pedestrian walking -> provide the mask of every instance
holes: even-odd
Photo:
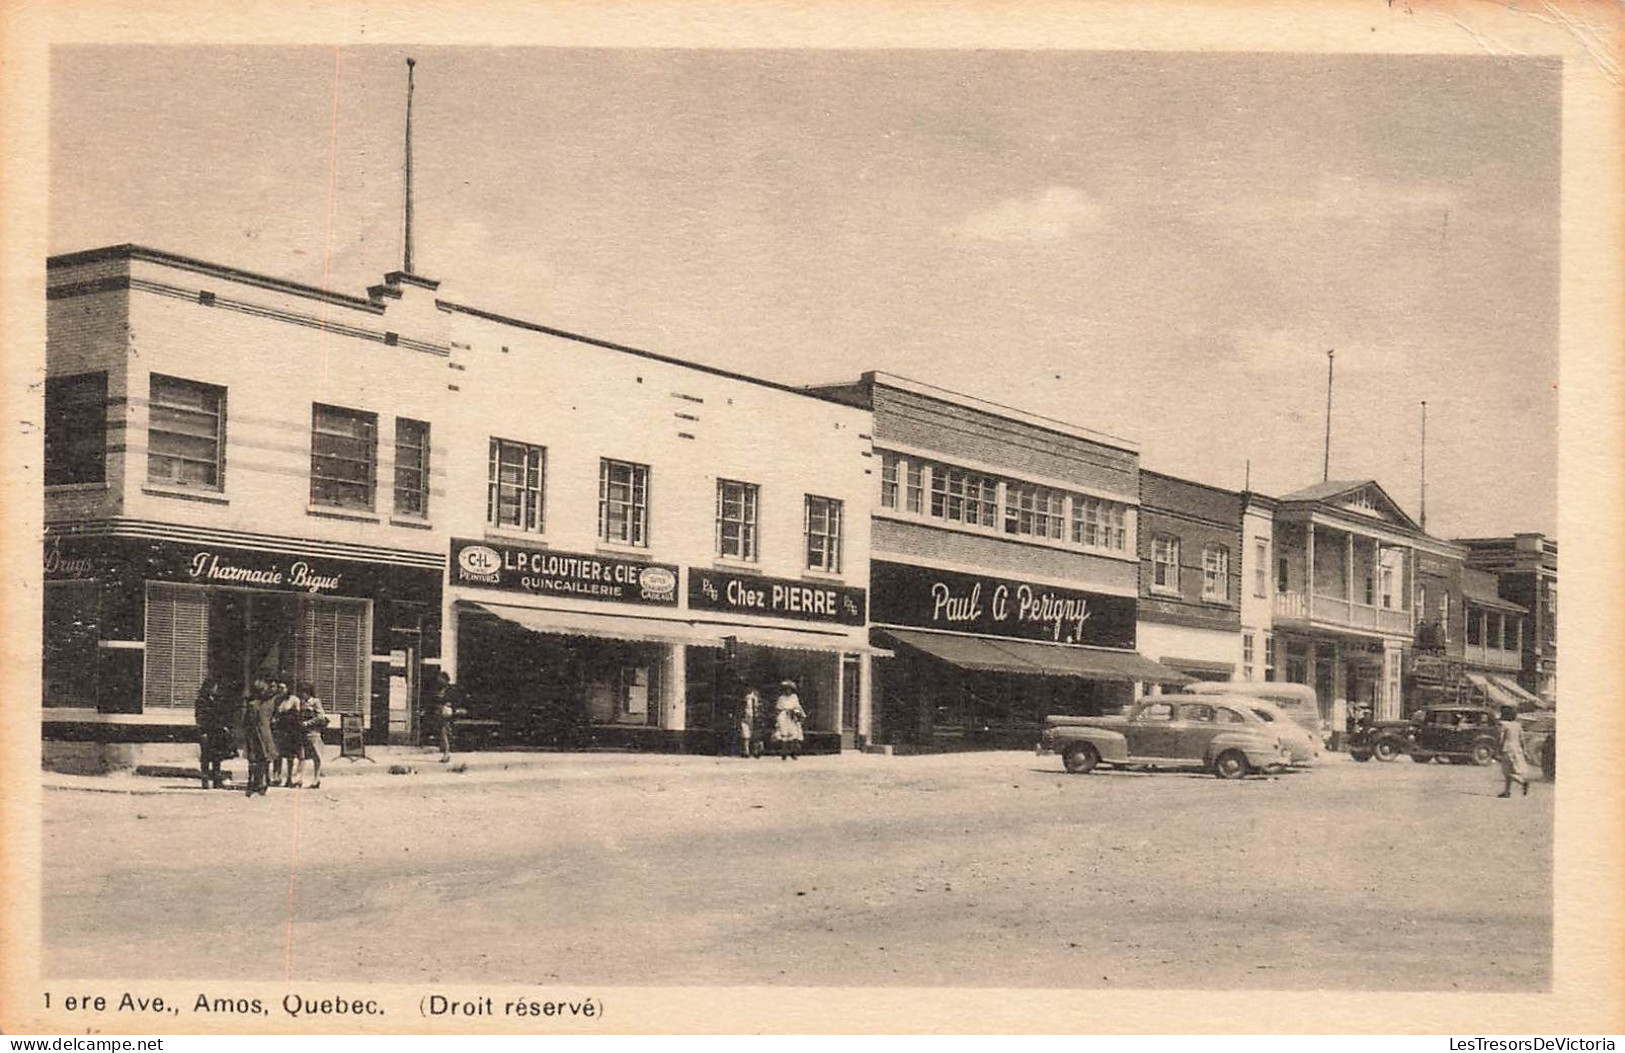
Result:
[[[448,763],[451,757],[456,718],[466,715],[466,709],[462,708],[462,695],[461,690],[444,670],[440,670],[438,676],[437,703],[437,712],[439,725],[439,741],[441,752],[440,763]]]
[[[1498,754],[1504,778],[1504,789],[1498,796],[1505,799],[1512,796],[1511,790],[1514,782],[1521,784],[1523,795],[1527,796],[1529,789],[1528,766],[1523,747],[1522,729],[1515,706],[1505,706],[1501,708],[1499,725],[1500,739]]]
[[[761,752],[761,742],[754,732],[761,710],[761,695],[755,688],[751,687],[747,689],[741,699],[737,727],[739,756],[743,758],[758,758]]]
[[[782,759],[799,758],[804,738],[802,723],[807,717],[798,697],[796,684],[791,680],[781,682],[775,705],[775,723],[773,739]]]
[[[265,679],[256,679],[252,685],[250,697],[246,700],[241,713],[241,733],[248,765],[248,780],[246,796],[265,795],[270,779],[270,769],[277,757],[276,745],[272,727],[272,717],[275,704],[270,684]]]
[[[311,759],[313,767],[313,781],[310,788],[320,788],[322,762],[321,749],[323,744],[321,732],[330,725],[330,720],[320,699],[316,694],[314,686],[311,682],[300,682],[295,693],[300,702],[301,728],[303,737],[302,748],[295,767],[294,780],[296,785],[301,784],[304,760]]]
[[[201,684],[195,704],[194,714],[198,735],[200,755],[200,778],[204,789],[225,787],[221,765],[223,761],[236,755],[231,726],[229,702],[221,696],[218,680],[210,676]]]
[[[304,741],[303,716],[298,696],[285,680],[277,680],[273,687],[273,731],[277,755],[273,783],[290,788],[294,786],[294,770],[296,761],[302,756]]]

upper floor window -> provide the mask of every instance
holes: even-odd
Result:
[[[535,533],[545,532],[545,506],[546,448],[493,437],[489,443],[487,521],[492,526]]]
[[[648,543],[648,494],[649,466],[601,458],[599,497],[599,536],[603,541],[646,547]]]
[[[1063,538],[1064,495],[1058,491],[1029,484],[1007,483],[1006,488],[1004,529],[1006,533],[1058,540]]]
[[[717,489],[716,528],[717,552],[719,556],[751,561],[758,560],[758,519],[759,487],[754,484],[719,479]]]
[[[1395,594],[1396,572],[1393,566],[1384,564],[1380,569],[1380,590],[1382,607],[1389,609],[1394,608],[1396,598]]]
[[[1276,641],[1274,635],[1267,632],[1264,636],[1264,679],[1268,681],[1275,681],[1276,659]]]
[[[1268,576],[1268,543],[1261,539],[1255,541],[1255,564],[1253,570],[1253,580],[1254,596],[1263,598],[1267,596]]]
[[[225,411],[225,392],[223,388],[152,373],[150,380],[148,456],[148,479],[152,482],[217,489],[221,487],[223,471]]]
[[[1072,499],[1071,524],[1071,539],[1073,543],[1089,547],[1125,551],[1127,544],[1127,511],[1124,505],[1091,496],[1075,495]]]
[[[1249,682],[1254,681],[1255,651],[1255,634],[1246,631],[1243,635],[1243,680]]]
[[[907,462],[906,475],[905,494],[906,510],[913,513],[922,513],[924,504],[923,466],[917,461],[912,461]]]
[[[430,435],[430,425],[425,422],[404,418],[397,418],[395,436],[394,511],[399,515],[423,518],[428,516]]]
[[[45,382],[44,482],[46,486],[105,482],[106,462],[106,418],[107,376],[104,371],[48,378]]]
[[[898,507],[900,459],[895,455],[884,452],[881,456],[881,483],[880,502],[882,507],[894,509]]]
[[[805,532],[808,569],[830,573],[840,573],[842,564],[843,503],[839,500],[811,495],[805,497]]]
[[[1439,601],[1439,615],[1441,632],[1444,641],[1448,643],[1451,638],[1451,602],[1448,591],[1441,590]]]
[[[1278,558],[1277,565],[1277,580],[1276,587],[1278,592],[1287,592],[1289,581],[1289,561],[1287,557],[1283,556]]]
[[[345,508],[373,509],[376,481],[377,439],[377,414],[316,403],[313,407],[311,492],[312,504]]]
[[[1427,592],[1426,585],[1419,581],[1416,586],[1416,594],[1414,603],[1419,619],[1426,619],[1427,603]]]
[[[1166,535],[1159,535],[1152,539],[1152,587],[1157,590],[1178,592],[1179,587],[1179,567],[1180,543],[1178,538]]]
[[[931,516],[953,522],[976,526],[995,527],[997,522],[997,480],[960,469],[944,466],[933,466],[931,473]]]
[[[1227,601],[1229,597],[1229,550],[1223,546],[1205,546],[1203,553],[1203,584],[1202,595],[1205,600]]]

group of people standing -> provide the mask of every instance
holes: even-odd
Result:
[[[302,786],[304,763],[308,758],[313,764],[313,788],[321,786],[321,733],[331,722],[321,701],[308,681],[294,684],[283,678],[262,678],[254,680],[249,695],[239,705],[222,694],[218,681],[209,677],[200,688],[195,708],[200,750],[200,776],[204,788],[227,788],[220,764],[238,755],[239,746],[248,763],[247,796],[264,795],[272,784],[291,788]]]
[[[777,686],[771,714],[772,724],[771,740],[781,759],[799,758],[805,738],[803,724],[807,715],[801,704],[794,681],[784,680]],[[746,690],[741,700],[736,733],[738,756],[754,758],[763,754],[763,727],[769,715],[763,704],[761,693],[753,687]]]

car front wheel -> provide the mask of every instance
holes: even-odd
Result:
[[[1495,759],[1495,750],[1487,743],[1481,742],[1474,745],[1471,756],[1472,763],[1479,766],[1488,766]]]
[[[1373,754],[1380,762],[1391,762],[1396,760],[1402,751],[1398,744],[1393,739],[1383,739],[1376,742],[1373,746]]]
[[[1250,769],[1249,764],[1244,754],[1237,750],[1227,750],[1216,758],[1214,765],[1214,772],[1220,779],[1238,779],[1247,775]]]
[[[1081,743],[1068,748],[1063,755],[1063,763],[1066,770],[1073,773],[1087,773],[1093,770],[1098,764],[1100,759],[1098,751],[1091,743]]]

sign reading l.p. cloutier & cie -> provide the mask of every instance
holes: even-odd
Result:
[[[535,595],[553,595],[605,601],[671,606],[677,605],[678,567],[602,556],[528,548],[488,541],[453,538],[451,544],[449,574],[452,586],[474,586]]]
[[[1122,648],[1135,647],[1136,600],[1132,597],[1069,589],[1006,578],[961,573],[880,561],[871,561],[872,620],[877,623],[920,627],[1060,643]]]
[[[689,571],[688,604],[692,610],[714,610],[861,626],[865,620],[865,592],[861,588],[816,582],[751,575],[691,567]]]

